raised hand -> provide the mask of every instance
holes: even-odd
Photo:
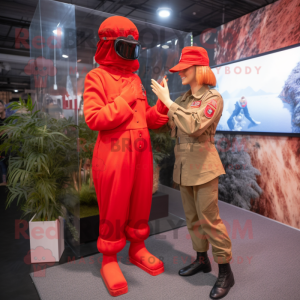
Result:
[[[158,99],[156,104],[158,112],[162,114],[166,114],[165,115],[167,114],[169,109],[162,103],[160,99]],[[163,86],[164,86],[163,80],[161,80],[160,85]],[[167,82],[168,80],[168,79],[165,74],[164,79],[165,77]]]
[[[166,79],[164,77],[163,82],[163,86],[161,85],[153,79],[151,79],[152,86],[151,84],[151,86],[152,90],[163,103],[168,107],[170,107],[167,105],[170,100],[170,96],[168,87]]]

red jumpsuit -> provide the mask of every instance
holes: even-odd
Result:
[[[132,254],[142,249],[144,240],[149,236],[149,228],[148,221],[151,207],[153,179],[153,159],[150,136],[147,128],[156,129],[167,123],[166,108],[159,100],[159,106],[150,107],[147,101],[147,97],[139,76],[133,73],[139,68],[138,60],[130,61],[124,60],[115,53],[113,46],[113,41],[100,41],[95,58],[101,67],[92,70],[87,75],[85,80],[84,103],[84,114],[87,125],[93,130],[99,131],[98,138],[94,150],[92,165],[93,177],[97,195],[100,219],[99,237],[97,243],[98,250],[105,256],[110,257],[123,249],[127,240],[138,245],[139,249],[131,250]],[[126,36],[131,33],[137,40],[138,32],[133,23],[124,17],[110,17],[103,22],[99,29],[99,36]],[[137,101],[131,107],[120,95],[122,91],[122,83],[126,79],[134,88]],[[120,295],[116,293],[111,293],[111,289],[116,290],[120,289],[120,284],[112,284],[105,282],[112,295]],[[141,268],[145,270],[145,266],[141,259]],[[104,280],[109,281],[110,277],[106,274]],[[118,24],[122,24],[122,29],[117,28]],[[159,275],[153,272],[147,272],[153,275]]]

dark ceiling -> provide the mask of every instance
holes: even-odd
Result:
[[[59,1],[109,13],[123,16],[142,21],[188,32],[192,32],[194,36],[198,35],[204,30],[208,28],[215,28],[221,25],[274,2],[278,0],[171,0],[84,0],[70,0],[68,1]],[[17,49],[15,44],[16,34],[16,29],[21,28],[29,28],[31,20],[34,14],[38,0],[14,0],[6,1],[0,0],[0,63],[10,56],[10,69],[0,68],[0,90],[10,90],[14,88],[29,88],[30,85],[28,76],[24,76],[24,63],[21,58],[30,56],[29,49],[23,48]],[[172,15],[164,19],[157,15],[157,8],[168,5],[172,10]],[[11,55],[17,55],[19,59],[11,59]]]
[[[223,24],[240,17],[260,8],[276,1],[277,0],[189,0],[122,0],[106,1],[92,0],[88,1],[82,0],[75,0],[71,1],[62,1],[60,2],[70,3],[81,6],[110,13],[128,17],[184,31],[191,32],[195,35],[200,34],[205,28],[215,28]],[[158,16],[156,12],[157,8],[167,6],[173,10],[172,14],[169,18],[163,19]]]

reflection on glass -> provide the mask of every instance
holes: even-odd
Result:
[[[64,193],[60,193],[60,200],[63,204],[65,209],[65,240],[79,256],[78,246],[80,241],[79,236],[80,231],[78,219],[79,217],[79,199],[78,186],[80,170],[79,169],[79,155],[77,147],[78,137],[78,121],[76,92],[77,90],[77,81],[76,74],[77,60],[76,37],[74,46],[66,43],[66,37],[70,31],[76,31],[75,18],[75,11],[74,6],[62,3],[51,1],[39,1],[29,31],[30,35],[30,59],[25,66],[24,71],[31,79],[31,88],[35,104],[35,109],[48,115],[48,120],[45,125],[46,130],[50,130],[50,123],[55,125],[58,132],[67,139],[59,147],[54,148],[58,151],[56,156],[58,161],[58,153],[63,156],[63,163],[59,164],[62,166],[67,163],[68,167],[64,169],[67,183],[64,187]]]

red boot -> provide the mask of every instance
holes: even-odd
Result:
[[[130,262],[153,276],[159,275],[160,274],[164,272],[164,266],[163,262],[149,252],[146,248],[144,242],[131,242],[131,244],[129,250],[129,258]]]
[[[119,296],[128,292],[128,287],[127,282],[121,271],[117,261],[117,256],[115,255],[103,255],[102,267],[100,271],[101,274],[105,284],[111,296]]]

